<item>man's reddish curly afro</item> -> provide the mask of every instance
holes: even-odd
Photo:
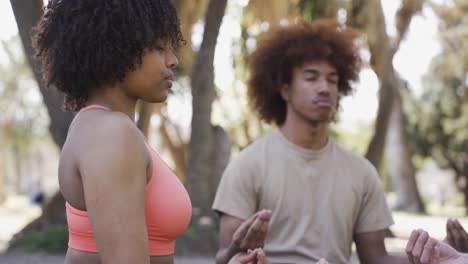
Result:
[[[335,20],[323,19],[311,23],[301,20],[286,26],[277,26],[272,28],[262,36],[256,48],[249,58],[250,78],[248,82],[248,94],[251,106],[259,113],[261,119],[269,123],[273,122],[279,126],[284,123],[286,116],[286,103],[282,98],[279,91],[282,84],[290,84],[294,67],[302,66],[305,62],[325,60],[337,69],[339,77],[338,87],[340,95],[348,95],[352,89],[351,82],[357,80],[361,65],[361,61],[356,41],[359,34],[354,30],[339,23]]]

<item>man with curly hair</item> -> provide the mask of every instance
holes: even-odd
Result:
[[[384,245],[384,230],[394,223],[386,202],[383,189],[376,170],[368,161],[339,145],[329,136],[329,125],[335,119],[340,97],[350,94],[352,82],[357,80],[361,64],[356,43],[357,33],[351,29],[331,20],[321,20],[311,23],[300,21],[291,25],[274,27],[261,38],[255,50],[249,58],[250,74],[248,93],[251,104],[262,120],[277,125],[279,129],[259,139],[241,152],[227,167],[222,177],[213,206],[214,210],[220,214],[220,249],[216,258],[219,262],[240,250],[245,250],[239,242],[235,230],[251,215],[259,209],[272,210],[268,230],[257,229],[251,241],[251,247],[263,247],[270,263],[309,263],[324,258],[333,263],[349,263],[352,251],[351,246],[354,241],[361,263],[409,263],[406,257],[389,256]]]

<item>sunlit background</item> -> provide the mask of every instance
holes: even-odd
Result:
[[[31,199],[39,192],[44,192],[46,200],[58,191],[57,170],[59,150],[49,134],[49,117],[33,75],[25,59],[10,1],[0,1],[0,161],[0,194],[4,194],[4,201],[0,200],[0,253],[12,235],[41,213],[41,207],[30,203]],[[229,0],[220,30],[215,55],[214,63],[217,98],[213,105],[212,124],[222,126],[234,140],[233,155],[257,137],[269,131],[271,127],[245,121],[247,116],[254,115],[249,109],[246,97],[245,75],[242,63],[238,61],[241,56],[240,40],[242,32],[241,24],[244,10],[248,4],[249,0]],[[433,232],[438,239],[444,236],[444,220],[449,216],[465,217],[465,208],[463,194],[457,190],[454,171],[440,166],[434,159],[419,154],[410,157],[416,168],[415,176],[419,191],[426,206],[425,212],[430,218],[412,218],[407,215],[396,212],[397,228],[392,231],[405,237],[415,224],[434,226]],[[411,100],[422,100],[427,88],[423,78],[429,74],[431,63],[442,52],[440,27],[441,21],[429,4],[425,4],[420,12],[413,17],[405,38],[394,56],[393,65],[398,76],[404,81],[410,95]],[[361,52],[365,63],[359,82],[354,85],[354,93],[342,99],[338,120],[332,127],[336,140],[363,156],[374,132],[378,104],[379,79],[369,65],[370,51],[364,47]],[[180,163],[174,157],[174,148],[166,146],[164,137],[177,138],[173,146],[178,151],[189,141],[192,116],[192,97],[190,91],[190,80],[188,76],[180,76],[174,86],[173,92],[164,107],[156,109],[151,118],[148,136],[151,142],[161,154],[167,163],[176,170]],[[399,0],[381,0],[385,16],[387,32],[391,38],[397,35],[395,15],[403,2]],[[397,196],[392,188],[388,170],[394,165],[385,160],[380,169],[390,205],[394,205]],[[203,38],[204,24],[203,17],[193,25],[189,43],[195,52],[199,49]],[[256,36],[269,29],[269,24],[264,22],[248,27],[249,35]],[[255,38],[246,40],[246,46],[249,51],[255,47]],[[454,4],[455,0],[432,0],[433,4]],[[409,119],[410,123],[419,118],[415,111]],[[340,10],[338,19],[346,19],[346,12]],[[468,36],[468,29],[463,27],[459,30]],[[167,123],[165,135],[160,128]],[[16,83],[16,91],[7,88]],[[468,87],[468,73],[465,82],[464,87]],[[460,155],[468,155],[463,148]],[[464,126],[461,121],[454,126]],[[410,136],[410,140],[420,140]],[[437,219],[433,223],[427,219]],[[467,137],[458,140],[465,141]]]

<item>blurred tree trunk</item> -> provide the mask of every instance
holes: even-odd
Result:
[[[12,150],[13,157],[15,170],[15,190],[16,194],[20,195],[23,194],[23,187],[22,189],[23,183],[23,170],[22,166],[23,158],[17,145],[18,144],[14,144]]]
[[[4,156],[1,151],[0,154],[0,206],[5,200],[5,173],[4,160]]]
[[[194,213],[192,219],[192,230],[199,230],[192,233],[194,242],[203,236],[203,245],[199,245],[206,248],[200,250],[214,251],[217,247],[217,239],[213,220],[214,214],[211,209],[211,205],[214,195],[214,184],[220,176],[220,168],[224,168],[228,161],[229,157],[225,152],[220,152],[220,146],[226,145],[220,142],[227,139],[224,130],[220,127],[214,128],[211,121],[212,104],[215,98],[214,73],[213,63],[218,34],[227,4],[227,0],[210,0],[206,14],[205,21],[205,25],[201,47],[196,56],[191,78],[193,115],[191,125],[192,128],[189,146],[189,158],[187,174],[187,186],[191,196],[194,209]]]
[[[139,113],[137,122],[137,126],[142,132],[145,136],[147,139],[148,137],[149,127],[152,114],[153,114],[153,109],[154,105],[140,100],[138,103],[138,113]]]
[[[50,118],[50,123],[49,128],[52,138],[61,149],[67,136],[68,128],[73,118],[73,113],[62,111],[63,100],[63,96],[58,93],[55,89],[47,89],[43,81],[39,63],[34,58],[34,52],[31,45],[31,30],[36,25],[43,13],[43,4],[42,0],[11,0],[10,2],[13,10],[21,39],[26,56],[33,72],[41,93]],[[43,207],[43,213],[39,219],[33,222],[34,224],[42,222],[51,223],[66,223],[65,212],[65,201],[58,191],[47,204]]]
[[[50,123],[49,128],[52,138],[59,148],[63,147],[67,134],[68,128],[74,116],[73,113],[62,111],[63,100],[63,96],[58,93],[55,89],[47,89],[43,81],[39,63],[34,58],[34,52],[31,45],[31,30],[38,22],[43,13],[43,0],[10,0],[25,53],[39,87],[50,118]],[[40,229],[46,224],[54,223],[61,224],[66,224],[65,209],[65,201],[59,191],[44,205],[42,215],[23,229],[19,234],[20,236],[31,230]]]
[[[206,9],[208,4],[208,0],[199,0],[195,1],[191,0],[173,0],[174,6],[176,7],[180,21],[180,25],[182,34],[186,42],[177,52],[177,56],[179,60],[179,65],[177,69],[179,71],[184,75],[188,75],[192,72],[192,68],[194,63],[194,52],[192,48],[192,33],[193,25],[201,19],[206,12]]]
[[[415,170],[412,161],[413,152],[410,146],[406,129],[407,122],[405,114],[403,110],[402,99],[400,93],[396,93],[395,99],[392,110],[386,144],[386,154],[389,164],[389,174],[392,181],[393,189],[395,191],[397,199],[393,209],[411,212],[424,212],[424,205],[420,197],[415,177]]]
[[[394,56],[407,32],[413,16],[420,11],[424,2],[423,0],[403,0],[400,8],[397,13],[396,18],[397,35],[395,39],[391,39],[386,32],[385,19],[380,1],[366,0],[353,0],[350,18],[350,24],[354,26],[362,29],[366,32],[371,58],[370,63],[380,82],[379,101],[377,116],[375,123],[375,131],[367,150],[366,157],[376,168],[380,167],[385,146],[387,131],[391,128],[401,132],[393,134],[398,138],[398,142],[408,142],[406,131],[400,131],[399,126],[404,128],[404,124],[396,122],[402,122],[405,118],[394,118],[392,123],[390,123],[392,113],[404,115],[401,103],[393,103],[400,98],[400,82],[392,63]],[[405,195],[397,199],[410,203],[418,211],[422,211],[423,207],[416,184],[414,169],[411,163],[412,151],[408,148],[397,148],[398,154],[394,153],[391,157],[392,159],[389,165],[390,168],[395,164],[404,164],[404,166],[396,166],[390,170],[393,180],[406,179],[394,185],[398,194]]]
[[[69,125],[74,117],[72,113],[62,111],[63,100],[63,96],[58,93],[55,89],[47,89],[43,81],[39,63],[34,58],[34,52],[31,45],[31,30],[37,23],[43,13],[43,0],[10,0],[17,24],[19,32],[25,53],[39,87],[50,118],[50,124],[49,128],[54,142],[61,148],[65,141]]]
[[[370,63],[379,80],[380,85],[379,96],[379,103],[375,125],[374,134],[368,147],[366,157],[377,169],[380,166],[384,150],[386,133],[388,126],[392,104],[394,99],[394,85],[396,82],[392,61],[394,53],[390,45],[390,39],[386,32],[384,15],[380,1],[368,0],[353,0],[352,11],[350,17],[350,24],[355,27],[363,29],[367,37],[367,41],[371,55]]]
[[[159,128],[160,135],[162,140],[164,144],[168,149],[174,162],[175,166],[175,172],[179,179],[184,183],[186,179],[185,175],[187,171],[188,144],[182,137],[181,128],[171,122],[167,116],[163,113],[162,109],[162,105],[158,105],[155,109],[155,112],[160,116],[161,120]]]

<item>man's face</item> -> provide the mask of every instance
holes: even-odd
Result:
[[[281,94],[287,105],[288,114],[293,114],[298,118],[315,125],[322,123],[328,123],[333,120],[337,108],[338,92],[338,74],[335,68],[325,61],[311,61],[304,64],[293,69],[291,83],[283,85],[281,89]]]

